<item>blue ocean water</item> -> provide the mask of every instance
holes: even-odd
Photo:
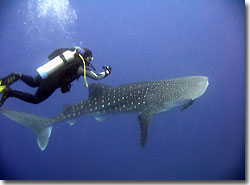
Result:
[[[113,67],[112,75],[100,82],[113,86],[133,82],[168,79],[194,75],[209,76],[209,86],[206,92],[191,106],[183,112],[179,111],[166,112],[153,117],[150,127],[147,145],[143,150],[140,146],[140,135],[137,114],[121,114],[110,116],[101,124],[91,117],[80,117],[73,127],[64,122],[54,126],[47,149],[42,152],[37,145],[35,135],[28,129],[0,115],[0,179],[42,179],[111,180],[227,180],[245,178],[245,2],[241,0],[193,0],[125,1],[105,0],[101,1],[85,0],[35,0],[11,1],[3,0],[0,4],[0,78],[12,72],[21,72],[32,76],[36,76],[36,69],[47,62],[47,56],[56,48],[77,46],[90,48],[94,56],[94,65],[99,72],[105,64]],[[51,117],[61,112],[63,105],[76,103],[88,97],[88,92],[82,79],[74,82],[70,93],[62,94],[59,89],[45,101],[37,105],[29,104],[16,99],[8,99],[3,108],[35,114],[46,117]],[[36,91],[21,82],[16,82],[11,88],[33,93]],[[89,83],[95,82],[89,79]]]

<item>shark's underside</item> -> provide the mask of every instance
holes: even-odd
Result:
[[[141,137],[141,146],[144,147],[147,141],[148,129],[152,116],[161,112],[168,111],[176,107],[179,107],[183,110],[190,106],[193,102],[205,92],[208,85],[208,78],[203,76],[190,76],[188,77],[166,80],[135,83],[112,87],[100,84],[91,84],[89,88],[89,97],[85,100],[73,105],[68,105],[64,107],[64,111],[52,118],[45,118],[34,115],[14,111],[5,109],[0,109],[0,112],[9,118],[31,129],[37,136],[37,141],[40,148],[44,150],[47,146],[52,129],[52,125],[60,122],[67,121],[72,125],[73,125],[76,118],[83,115],[88,115],[93,116],[100,121],[104,119],[106,115],[124,112],[137,112],[139,113],[138,117],[140,125]]]

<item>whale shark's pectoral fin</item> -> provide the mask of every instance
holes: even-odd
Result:
[[[148,131],[149,125],[153,115],[155,114],[155,110],[151,109],[147,108],[149,109],[146,109],[139,114],[138,117],[140,125],[141,137],[141,147],[144,147],[145,146],[147,141]]]
[[[182,107],[181,110],[182,112],[194,103],[195,100],[190,100],[190,102],[189,102]]]
[[[37,137],[37,141],[38,145],[42,151],[45,150],[45,149],[47,145],[48,144],[52,129],[52,126],[48,127],[47,127],[40,130],[36,133]]]
[[[76,120],[77,119],[70,119],[72,120],[68,120],[67,123],[69,123],[70,126],[73,126],[75,124]]]
[[[95,118],[98,122],[102,122],[108,117],[104,116],[95,116]]]

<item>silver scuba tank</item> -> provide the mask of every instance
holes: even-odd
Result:
[[[56,57],[47,63],[37,69],[37,71],[41,77],[42,79],[46,79],[49,75],[53,74],[54,72],[58,70],[65,65],[65,61],[59,56]],[[62,53],[62,54],[65,59],[67,63],[72,61],[74,60],[74,56],[76,52],[76,50],[72,51],[68,50]]]

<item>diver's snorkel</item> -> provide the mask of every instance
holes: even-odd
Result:
[[[86,77],[86,66],[84,58],[80,55],[82,54],[78,54],[80,58],[81,58],[84,65],[84,77],[85,85],[88,89],[88,85]]]
[[[83,56],[85,52],[85,50],[80,48],[81,47],[75,47],[78,53],[78,54],[82,61],[84,65],[84,77],[85,85],[88,89],[88,85],[86,77],[86,61],[88,65],[95,71],[96,71],[95,67],[89,62],[93,60],[93,57],[91,56],[87,57],[87,61],[84,60]]]
[[[86,63],[82,55],[86,52],[85,51],[79,47],[76,47],[76,49],[78,53],[78,54],[82,61],[84,65],[84,77],[85,85],[88,89],[88,85],[86,77]]]

